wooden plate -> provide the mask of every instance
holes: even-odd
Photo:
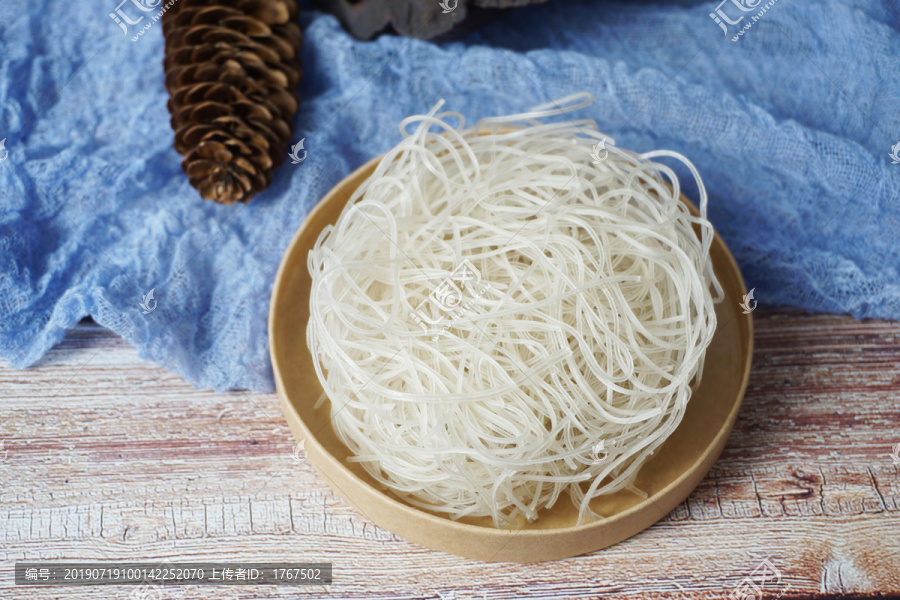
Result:
[[[306,342],[311,279],[307,267],[307,255],[324,227],[335,222],[352,193],[376,169],[380,156],[360,167],[326,195],[304,222],[285,253],[274,283],[269,318],[269,343],[276,385],[284,414],[295,437],[303,442],[309,461],[324,480],[346,501],[378,525],[409,540],[437,550],[481,560],[530,562],[574,556],[607,547],[642,531],[671,511],[692,492],[720,455],[733,426],[748,381],[752,352],[752,320],[738,307],[746,290],[735,260],[717,234],[711,249],[713,265],[727,296],[717,307],[718,327],[707,355],[701,384],[692,397],[681,424],[639,472],[635,485],[649,494],[647,500],[626,491],[595,499],[591,509],[607,518],[576,527],[577,510],[565,496],[553,508],[543,510],[535,522],[515,531],[495,529],[488,517],[456,521],[406,504],[378,484],[359,464],[346,462],[349,452],[331,428],[329,405],[313,408],[322,392]]]

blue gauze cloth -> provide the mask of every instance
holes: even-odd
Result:
[[[181,170],[169,123],[162,67],[162,26],[157,22],[132,42],[140,23],[125,34],[110,17],[116,1],[1,0],[0,15],[0,139],[6,138],[0,169],[0,352],[15,368],[33,365],[85,315],[130,340],[144,357],[174,370],[199,387],[273,390],[267,342],[267,314],[274,275],[288,243],[312,207],[349,172],[402,140],[397,125],[406,116],[426,112],[441,98],[469,119],[516,112],[584,89],[596,95],[596,103],[575,116],[592,118],[621,146],[638,152],[671,148],[694,161],[710,190],[709,217],[736,257],[758,302],[864,317],[900,318],[900,200],[900,164],[892,164],[889,152],[900,139],[900,38],[895,1],[776,1],[764,13],[740,11],[733,2],[614,3],[568,0],[514,10],[460,41],[440,44],[389,36],[363,43],[349,37],[334,18],[304,7],[300,19],[304,30],[302,100],[293,141],[305,138],[306,160],[298,165],[285,161],[270,188],[247,205],[225,206],[201,200]],[[724,30],[709,16],[718,8],[730,21],[743,20]],[[156,309],[145,314],[140,301],[153,288]]]

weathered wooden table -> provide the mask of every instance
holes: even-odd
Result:
[[[431,551],[383,531],[337,497],[303,460],[295,460],[292,440],[274,394],[235,392],[222,394],[195,390],[178,376],[141,359],[127,343],[93,323],[82,323],[36,367],[23,371],[0,367],[0,557],[0,598],[129,598],[135,587],[14,587],[11,571],[16,560],[302,561],[334,563],[334,583],[326,587],[180,586],[146,598],[430,598],[479,599],[637,597],[745,597],[758,586],[766,598],[859,597],[900,593],[900,468],[891,455],[900,435],[900,324],[760,309],[756,313],[756,350],[749,388],[735,429],[718,463],[688,500],[648,530],[606,550],[562,561],[532,564],[487,564]],[[758,568],[765,559],[769,577],[763,584]]]

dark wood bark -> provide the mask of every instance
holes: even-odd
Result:
[[[337,17],[342,24],[354,37],[364,40],[371,39],[383,33],[394,33],[405,36],[431,40],[444,40],[464,34],[494,18],[507,9],[526,5],[546,2],[548,0],[443,0],[443,6],[440,0],[316,0],[319,7]]]

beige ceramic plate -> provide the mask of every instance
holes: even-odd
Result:
[[[328,403],[315,411],[313,407],[322,392],[306,342],[311,279],[307,267],[307,255],[324,227],[335,222],[353,191],[373,172],[381,158],[376,158],[356,170],[326,195],[297,232],[283,258],[274,284],[269,317],[269,340],[275,380],[283,411],[296,439],[304,440],[308,459],[325,481],[352,506],[382,527],[412,541],[437,550],[486,561],[541,561],[573,556],[607,547],[642,531],[671,511],[691,493],[718,458],[733,427],[748,379],[752,352],[752,320],[738,307],[746,290],[735,261],[718,235],[711,248],[714,268],[727,296],[717,307],[718,327],[707,354],[701,385],[692,397],[680,426],[639,472],[635,485],[650,495],[646,500],[626,491],[593,500],[592,509],[608,518],[576,527],[576,510],[566,496],[540,515],[535,522],[515,531],[494,529],[488,517],[458,522],[408,505],[384,489],[357,463],[347,463],[349,450],[340,442],[330,424]]]

